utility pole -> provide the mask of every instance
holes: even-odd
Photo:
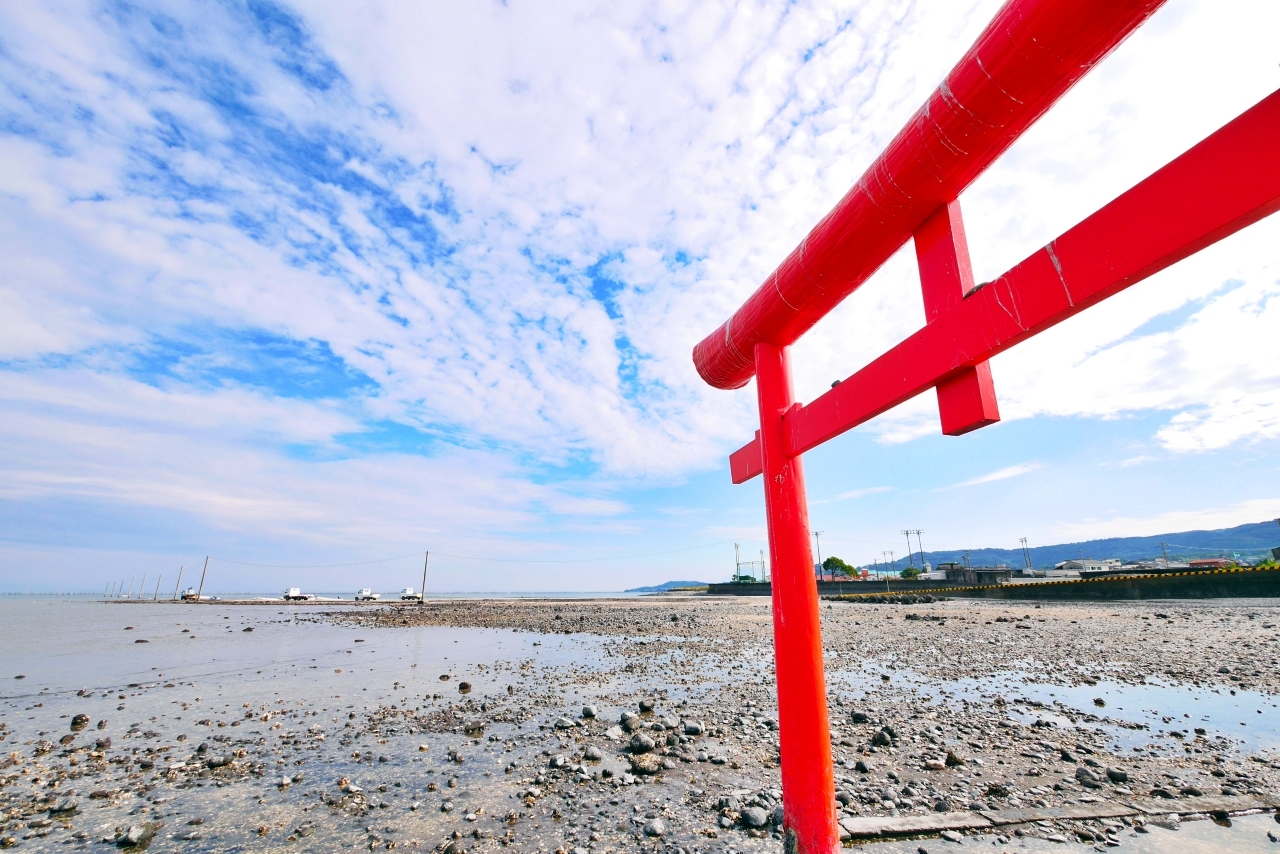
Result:
[[[889,571],[885,574],[886,588],[886,592],[890,592],[890,579],[895,565],[894,552],[889,550],[882,553],[888,556],[887,557]]]
[[[1029,555],[1028,542],[1027,537],[1023,537],[1019,540],[1021,544],[1024,556],[1024,560],[1026,571],[1029,573],[1033,571],[1032,563]]]
[[[180,569],[177,583],[175,586],[175,590],[173,598],[173,601],[177,601],[184,565],[180,565]]]
[[[741,575],[740,568],[741,563],[740,558],[739,543],[734,543],[735,549],[735,570],[733,578],[735,583]]]
[[[770,582],[768,567],[766,563],[764,550],[762,549],[760,552],[761,573],[765,582]]]
[[[136,575],[131,577],[130,585],[128,591],[126,598],[132,598],[132,591],[134,582],[136,579]]]
[[[914,529],[911,533],[915,533],[919,547],[919,552],[921,556],[921,570],[924,570],[925,565],[922,541],[921,539],[922,529]]]
[[[963,558],[966,569],[971,569],[971,564],[970,559],[971,551],[967,549],[964,552]]]
[[[162,574],[158,576],[154,593],[153,594],[153,601],[157,601],[158,597],[158,590],[163,576]]]
[[[424,553],[424,566],[420,600],[420,604],[425,604],[425,587],[427,576],[427,569],[429,557],[429,551]]]
[[[147,574],[145,572],[141,583],[139,586],[139,598],[141,599],[144,595],[145,590],[145,586]]]
[[[1168,544],[1164,542],[1160,542],[1159,544],[1161,548],[1164,560],[1164,567],[1167,571],[1169,568],[1169,561],[1166,547]]]
[[[200,584],[196,599],[197,602],[201,601],[203,586],[207,572],[207,568],[209,560],[209,556],[206,556]]]
[[[817,555],[817,563],[820,568],[822,565],[822,561],[820,549],[820,544],[819,540],[820,536],[823,532],[819,531],[814,531],[813,534],[815,540]],[[819,577],[821,577],[821,570],[819,570]]]
[[[907,539],[909,565],[914,569],[914,564],[911,544],[910,543],[910,529],[900,531]]]
[[[109,581],[104,588],[104,599],[108,597],[108,593],[112,584]]]

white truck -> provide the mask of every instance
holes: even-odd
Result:
[[[378,601],[381,594],[372,592],[370,588],[363,588],[355,594],[355,601]]]
[[[413,588],[405,588],[401,591],[400,598],[403,601],[421,601],[422,597],[414,592]]]
[[[302,593],[300,588],[292,587],[285,590],[282,598],[286,601],[305,601],[310,597]]]

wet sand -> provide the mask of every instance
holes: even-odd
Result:
[[[0,655],[2,666],[33,671],[0,674],[0,844],[33,850],[106,844],[194,851],[419,847],[457,852],[503,849],[602,854],[624,851],[746,852],[780,850],[778,747],[768,600],[662,596],[626,600],[458,601],[373,608],[79,603],[67,626],[42,641],[35,626],[22,629],[32,648]],[[1275,803],[1280,779],[1277,648],[1280,607],[1270,601],[1044,605],[959,600],[920,605],[822,604],[840,817],[850,819],[1161,801],[1184,813],[1224,797]],[[1194,837],[1168,817],[1030,821],[961,839],[1038,850],[1040,844],[1107,846],[1109,837],[1135,850]],[[1195,823],[1223,851],[1245,850],[1277,824],[1257,815],[1227,828]],[[958,844],[934,837],[913,844],[933,851]],[[907,843],[872,843],[895,852]]]

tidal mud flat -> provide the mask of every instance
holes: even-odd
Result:
[[[68,603],[32,615],[6,608],[0,655],[0,845],[36,851],[77,847],[204,851],[417,847],[448,852],[514,850],[602,854],[625,851],[745,852],[781,850],[779,757],[768,601],[663,596],[628,600],[472,600],[358,609],[270,606]],[[910,605],[822,603],[839,816],[848,843],[895,851],[986,844],[1036,850],[1123,845],[1132,850],[1250,850],[1280,830],[1269,814],[1238,815],[1274,805],[1280,788],[1280,717],[1277,713],[1280,608],[1269,601],[1043,605],[958,600]],[[867,829],[941,824],[958,828],[906,842],[866,841]],[[1237,812],[1230,829],[1206,820],[1228,808]]]

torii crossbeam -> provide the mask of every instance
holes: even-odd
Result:
[[[958,201],[959,194],[1075,83],[1162,5],[1164,0],[1010,0],[938,88],[853,188],[728,321],[694,348],[693,359],[699,374],[714,387],[734,390],[756,376],[760,424],[754,440],[730,456],[732,480],[737,484],[763,473],[773,577],[773,609],[786,844],[789,853],[828,854],[839,846],[817,595],[801,454],[927,390],[935,387],[943,433],[957,436],[1000,420],[988,361],[991,357],[1280,209],[1280,90],[1274,93],[995,280],[974,286]],[[927,325],[806,406],[794,401],[788,346],[867,280],[908,239],[915,240]]]

